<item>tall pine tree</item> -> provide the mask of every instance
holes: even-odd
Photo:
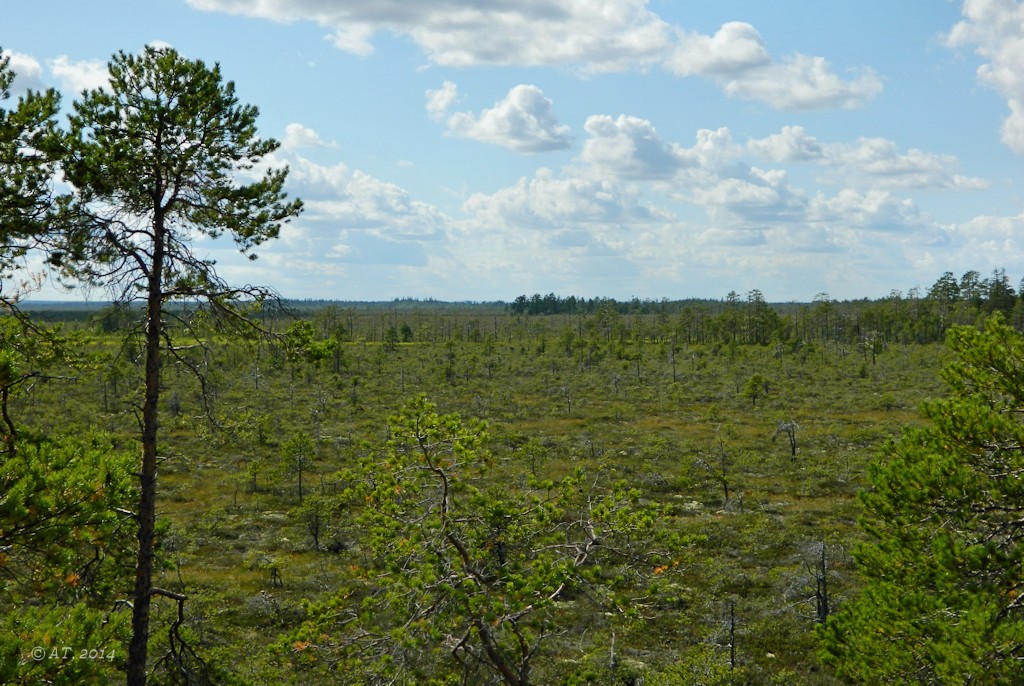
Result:
[[[117,53],[109,63],[109,87],[87,92],[75,104],[62,168],[75,193],[75,202],[62,225],[63,233],[50,258],[70,278],[109,289],[115,302],[140,304],[145,352],[140,423],[141,444],[140,493],[137,509],[138,543],[131,643],[128,656],[128,685],[146,684],[151,597],[162,592],[153,586],[161,372],[166,356],[193,367],[174,343],[171,302],[204,303],[231,322],[246,322],[246,304],[267,294],[260,288],[228,286],[216,273],[213,262],[196,254],[192,241],[228,235],[242,252],[253,258],[252,249],[277,236],[281,225],[301,211],[301,201],[287,201],[283,188],[288,169],[269,169],[257,176],[252,169],[279,146],[275,140],[259,138],[256,126],[257,108],[239,104],[232,83],[223,81],[219,67],[182,57],[176,50],[147,47],[139,56]]]

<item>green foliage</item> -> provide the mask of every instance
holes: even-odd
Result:
[[[316,453],[316,446],[312,437],[304,432],[296,432],[282,446],[281,460],[279,464],[279,474],[286,476],[295,476],[299,501],[302,502],[304,494],[303,483],[304,476],[311,469]]]
[[[301,210],[300,201],[285,202],[282,188],[288,170],[267,170],[262,178],[246,185],[239,184],[235,172],[246,169],[278,147],[276,140],[259,138],[256,127],[257,108],[238,104],[233,83],[223,82],[218,65],[207,67],[202,61],[184,59],[175,50],[147,47],[139,56],[117,53],[109,64],[110,88],[90,91],[74,104],[68,149],[62,161],[67,178],[77,189],[86,214],[70,218],[63,249],[54,259],[77,278],[109,285],[116,280],[122,296],[130,294],[129,286],[143,285],[144,268],[126,256],[140,252],[127,238],[136,233],[123,216],[140,217],[154,226],[146,238],[168,252],[162,286],[169,296],[212,296],[221,290],[213,282],[212,263],[192,256],[184,239],[191,235],[215,237],[226,232],[245,253],[278,234],[280,224]],[[174,227],[174,241],[159,235],[165,224]]]
[[[219,66],[183,58],[174,49],[147,47],[137,56],[119,52],[110,60],[108,87],[85,92],[74,105],[60,162],[66,179],[76,192],[73,200],[64,205],[48,261],[73,281],[107,288],[119,305],[144,300],[144,391],[140,410],[141,458],[139,500],[134,514],[138,527],[132,634],[127,667],[129,685],[143,686],[147,680],[150,607],[154,594],[153,583],[160,400],[164,355],[195,374],[206,396],[210,377],[205,355],[197,357],[191,350],[212,321],[206,312],[196,312],[190,304],[198,301],[232,331],[252,330],[252,302],[265,299],[266,291],[255,287],[230,287],[216,273],[212,260],[198,256],[191,247],[192,240],[230,235],[241,252],[254,259],[253,249],[278,235],[281,225],[301,211],[301,201],[287,201],[283,189],[288,169],[268,168],[258,179],[242,184],[243,175],[279,146],[275,140],[260,138],[256,126],[257,108],[238,104],[233,83],[223,81]],[[174,637],[170,639],[173,664],[184,674],[195,655],[188,650],[176,650]],[[190,302],[189,308],[170,308],[172,301]]]
[[[1020,573],[1024,552],[1020,522],[1024,519],[1024,429],[1024,339],[997,316],[989,320],[983,331],[964,327],[952,329],[948,342],[957,357],[943,372],[952,396],[924,405],[929,426],[907,431],[870,470],[871,489],[862,498],[866,512],[861,524],[871,539],[857,550],[858,567],[868,583],[860,597],[829,622],[822,633],[824,657],[846,678],[863,683],[1020,683],[1024,678],[1024,628],[1021,593],[1024,588]]]
[[[12,307],[12,315],[0,317],[0,454],[16,451],[18,429],[10,410],[11,402],[31,384],[46,377],[45,372],[58,365],[64,368],[86,366],[85,356],[75,352],[76,344],[80,344],[81,336],[67,337],[61,334],[60,325],[49,327],[34,322],[23,313]]]
[[[418,683],[456,678],[525,686],[533,682],[534,663],[548,641],[570,626],[581,602],[597,603],[613,622],[626,622],[643,614],[651,578],[674,569],[690,540],[657,529],[658,511],[640,501],[639,492],[620,483],[604,486],[580,468],[561,480],[536,483],[520,496],[482,482],[490,463],[483,424],[440,413],[420,395],[390,421],[391,439],[382,453],[373,455],[347,477],[351,484],[344,497],[366,535],[362,543],[371,562],[363,577],[378,589],[362,594],[355,587],[311,610],[312,619],[297,640],[303,653],[329,661],[335,651],[342,662],[366,671],[366,679]]]
[[[124,571],[130,560],[132,526],[123,511],[135,495],[131,482],[131,457],[117,450],[106,436],[94,435],[83,438],[23,439],[17,452],[6,456],[0,464],[0,618],[0,680],[4,683],[53,683],[74,684],[114,674],[125,658],[125,629],[130,612],[115,611],[115,601],[124,594],[131,582]]]
[[[56,91],[51,89],[42,93],[31,91],[20,98],[13,109],[0,108],[0,277],[5,277],[16,262],[45,230],[52,215],[53,197],[52,188],[58,140],[56,117],[59,109],[60,98]],[[16,76],[10,68],[10,58],[0,51],[0,104],[9,99],[11,87]],[[10,298],[18,294],[3,294]]]
[[[129,546],[131,529],[121,511],[135,496],[131,481],[131,457],[114,449],[109,438],[97,434],[78,439],[64,438],[26,439],[15,453],[4,457],[0,463],[0,563],[0,589],[10,598],[29,598],[45,592],[68,598],[104,596],[116,582],[116,565]]]
[[[31,686],[42,684],[73,686],[89,683],[113,683],[122,681],[129,612],[121,610],[100,610],[80,602],[69,605],[25,605],[16,612],[9,612],[0,617],[0,681],[5,684]]]
[[[412,443],[383,422],[414,390],[427,392],[448,413],[485,418],[488,426],[468,467],[449,472],[456,511],[465,517],[452,524],[495,577],[531,568],[518,551],[548,535],[516,533],[537,524],[530,503],[549,499],[565,512],[559,544],[581,546],[587,539],[580,522],[588,494],[594,503],[615,492],[640,494],[619,502],[657,512],[649,557],[624,560],[597,546],[590,556],[602,582],[569,583],[559,599],[521,618],[521,631],[547,632],[530,662],[533,683],[596,684],[657,683],[836,684],[815,654],[814,546],[829,543],[828,592],[835,610],[859,590],[851,559],[839,553],[863,536],[854,526],[867,459],[880,444],[916,417],[909,408],[942,390],[935,377],[945,353],[937,346],[887,345],[874,365],[855,347],[816,339],[813,346],[716,346],[665,340],[678,332],[671,316],[622,312],[605,343],[585,315],[513,317],[475,305],[314,306],[298,303],[299,315],[316,323],[313,340],[344,330],[337,339],[347,365],[333,370],[330,360],[274,357],[283,348],[211,336],[181,353],[207,371],[208,409],[199,383],[182,364],[168,364],[162,383],[167,401],[161,403],[160,522],[155,585],[189,596],[178,633],[209,663],[227,665],[237,679],[258,683],[461,683],[493,683],[502,677],[481,665],[468,673],[452,656],[448,635],[462,637],[467,615],[433,583],[401,584],[383,563],[405,560],[376,540],[363,493],[416,480],[410,467],[400,479],[389,470]],[[12,396],[11,411],[28,442],[34,427],[106,427],[123,443],[137,435],[142,340],[100,331],[81,315],[65,326],[89,331],[79,348],[109,362],[68,371],[53,363],[46,372],[64,377]],[[438,540],[437,486],[424,471],[402,510],[410,519],[393,542]],[[314,436],[318,460],[298,505],[295,474],[274,476],[291,436]],[[149,680],[174,684],[175,672],[153,673],[153,664],[168,654],[176,607],[173,598],[156,597],[154,607]],[[451,545],[408,549],[411,570],[451,570]],[[776,418],[800,420],[798,456],[770,443]],[[771,380],[771,392],[754,410],[738,392],[754,373]],[[506,568],[486,542],[509,512],[523,523],[499,536]],[[383,350],[392,323],[409,322],[415,342]],[[295,320],[269,306],[259,314],[265,329],[285,332]],[[173,304],[169,335],[190,347],[197,341],[174,316],[184,310]],[[726,471],[730,499],[706,468],[692,469],[697,458]],[[571,356],[558,341],[567,326],[576,336]],[[403,628],[418,608],[431,611],[429,620]],[[672,534],[705,541],[690,547],[663,539]],[[583,492],[562,488],[582,470]],[[735,642],[725,609],[735,601]],[[483,341],[474,342],[473,330],[484,320]],[[179,643],[187,669],[198,666]],[[536,352],[542,331],[547,331],[546,351]],[[500,599],[499,588],[475,594]]]
[[[769,380],[759,373],[754,373],[748,380],[744,386],[743,391],[743,396],[750,399],[752,406],[756,407],[758,398],[764,397],[768,395],[770,384]]]

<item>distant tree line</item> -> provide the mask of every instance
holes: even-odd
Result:
[[[722,300],[700,299],[674,300],[591,298],[550,294],[520,295],[511,302],[452,302],[406,299],[375,303],[320,300],[286,301],[278,307],[267,307],[255,315],[268,330],[283,332],[293,321],[311,321],[320,340],[380,342],[392,348],[398,344],[456,340],[482,344],[546,338],[570,348],[591,343],[642,343],[748,345],[777,345],[794,352],[807,343],[826,342],[862,347],[866,352],[889,343],[931,343],[944,341],[947,331],[954,325],[978,325],[998,311],[1012,327],[1024,332],[1024,283],[1015,289],[1004,269],[995,269],[987,278],[972,269],[958,278],[951,272],[945,272],[927,289],[916,287],[905,292],[894,290],[883,298],[840,301],[820,292],[809,302],[769,303],[759,289],[742,295],[732,290]],[[49,303],[34,313],[40,320],[88,325],[106,333],[123,329],[137,316],[130,307],[118,306],[89,310],[71,305],[66,310]],[[186,303],[174,305],[186,313],[191,307]]]
[[[561,297],[552,293],[519,296],[507,306],[508,312],[518,315],[553,315],[618,316],[655,315],[661,318],[675,317],[669,331],[659,326],[659,334],[687,343],[719,343],[762,344],[820,340],[854,343],[874,338],[885,342],[920,343],[943,341],[950,326],[961,324],[976,325],[995,312],[1001,312],[1017,329],[1024,329],[1024,282],[1016,290],[1001,267],[985,278],[972,269],[958,278],[947,270],[926,292],[917,286],[904,293],[895,289],[884,298],[841,301],[834,300],[826,293],[818,293],[810,303],[767,303],[761,291],[755,289],[743,296],[732,290],[724,300],[657,300],[633,298],[627,301],[604,298]]]

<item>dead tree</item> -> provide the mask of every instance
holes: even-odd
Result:
[[[796,433],[798,426],[794,420],[790,419],[779,423],[771,439],[773,443],[780,434],[785,434],[788,439],[791,451],[791,456],[795,457],[797,454],[797,444]]]
[[[824,625],[829,616],[831,611],[831,600],[828,586],[827,551],[827,546],[823,540],[820,546],[820,555],[814,570],[815,586],[816,619],[818,623]]]

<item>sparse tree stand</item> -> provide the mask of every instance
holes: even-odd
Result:
[[[166,356],[195,370],[176,344],[169,319],[182,316],[166,307],[173,300],[202,303],[229,324],[246,323],[245,305],[268,295],[263,289],[230,287],[217,276],[212,261],[198,257],[190,247],[191,239],[229,234],[242,253],[253,259],[252,249],[277,235],[282,224],[301,211],[300,201],[287,201],[283,188],[288,169],[269,170],[258,178],[251,172],[255,164],[278,147],[277,141],[257,137],[255,107],[239,105],[231,82],[223,83],[219,67],[183,58],[175,50],[148,47],[138,56],[118,52],[109,63],[110,87],[86,92],[73,106],[64,164],[65,176],[76,192],[49,260],[69,279],[109,289],[113,300],[123,303],[145,300],[143,331],[145,343],[144,390],[140,411],[142,454],[138,511],[138,549],[127,684],[139,686],[146,683],[157,488],[159,405],[162,362]]]

